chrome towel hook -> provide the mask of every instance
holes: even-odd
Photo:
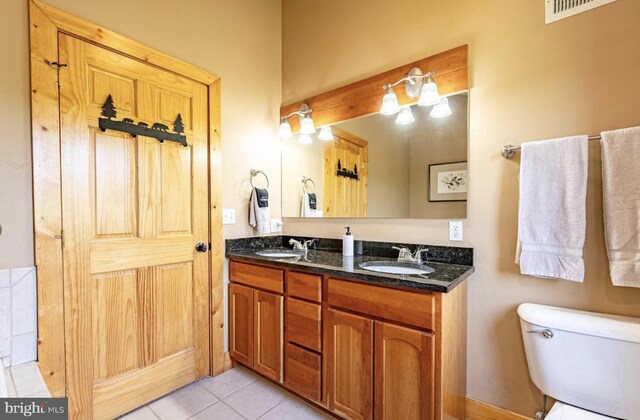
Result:
[[[307,182],[311,182],[313,184],[313,188],[314,192],[316,190],[316,186],[314,181],[309,177],[305,176],[302,176],[301,181],[303,185],[303,187],[307,192]]]

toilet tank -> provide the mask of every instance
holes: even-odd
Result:
[[[518,310],[529,371],[532,380],[542,393],[565,403],[608,416],[625,419],[640,419],[640,318],[617,316],[526,303],[519,306]]]

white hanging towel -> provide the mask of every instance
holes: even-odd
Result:
[[[249,225],[257,229],[257,234],[262,235],[270,233],[270,219],[269,196],[267,189],[263,189],[253,188],[251,193],[249,207]]]
[[[602,168],[604,219],[605,237],[609,258],[610,273],[613,284],[617,286],[640,287],[640,127],[630,128],[602,133]]]
[[[317,197],[315,193],[308,193],[307,191],[303,190],[301,194],[301,210],[300,217],[307,217],[305,218],[314,217],[321,217],[321,211],[317,209]]]
[[[520,189],[518,243],[516,258],[522,274],[539,277],[563,279],[582,282],[584,278],[583,248],[585,239],[586,219],[586,197],[588,154],[588,137],[584,135],[543,141],[524,143],[522,147],[520,179]]]

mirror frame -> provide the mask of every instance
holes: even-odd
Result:
[[[383,86],[397,81],[407,76],[410,70],[415,67],[419,67],[423,72],[436,71],[434,79],[442,96],[454,94],[469,89],[468,80],[468,45],[463,45],[452,49],[402,66],[309,98],[281,107],[280,112],[281,117],[285,116],[300,109],[301,105],[306,103],[313,111],[312,115],[316,128],[379,112],[383,96]],[[411,105],[417,102],[417,98],[409,98],[403,88],[395,90],[400,105]],[[289,122],[294,133],[299,130],[299,122],[297,118],[291,118]]]

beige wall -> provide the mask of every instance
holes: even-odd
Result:
[[[587,238],[585,247],[586,277],[584,284],[520,276],[514,261],[517,223],[517,197],[519,161],[503,159],[498,152],[504,144],[612,129],[640,124],[640,80],[637,76],[640,65],[640,1],[631,0],[620,1],[550,25],[544,26],[544,1],[464,0],[451,1],[427,0],[324,0],[283,0],[283,100],[286,104],[463,44],[470,45],[470,139],[469,162],[472,175],[469,197],[468,219],[464,222],[464,245],[475,247],[476,272],[469,280],[468,395],[531,416],[541,401],[534,385],[530,383],[515,309],[520,302],[533,302],[621,314],[640,316],[640,290],[610,286],[603,237],[599,146],[591,143],[588,191]],[[349,222],[356,239],[389,240],[449,245],[446,220],[354,220]],[[340,237],[345,220],[301,221],[286,219],[285,233]]]
[[[224,237],[238,237],[253,234],[247,223],[247,202],[249,195],[249,170],[258,167],[268,173],[272,187],[271,213],[273,218],[280,218],[280,145],[277,132],[281,92],[281,25],[280,0],[201,1],[193,0],[178,2],[170,0],[83,0],[44,0],[48,4],[86,19],[216,74],[222,78],[223,206],[236,208],[237,224],[224,226]],[[0,237],[0,268],[33,265],[29,83],[27,0],[2,0],[0,36],[3,40],[1,50],[5,62],[0,68],[0,221],[4,231]]]

